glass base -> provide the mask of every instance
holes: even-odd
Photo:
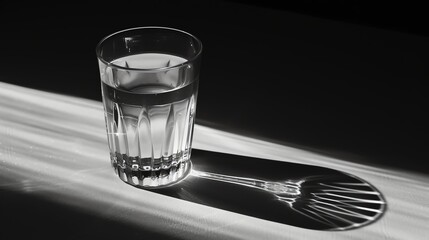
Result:
[[[167,169],[163,169],[148,171],[133,168],[123,165],[118,164],[114,161],[112,161],[112,166],[116,174],[122,181],[135,187],[146,189],[155,189],[167,187],[174,185],[180,182],[186,178],[190,173],[192,169],[192,164],[190,160],[186,160],[179,163]]]

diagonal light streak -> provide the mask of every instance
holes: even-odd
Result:
[[[349,199],[354,201],[355,202],[373,203],[382,204],[385,202],[381,200],[375,200],[362,198],[358,198],[345,195],[334,194],[330,193],[314,193],[315,196],[322,196],[320,195],[328,196],[332,196],[340,198]]]
[[[356,189],[350,188],[340,187],[333,185],[321,183],[320,185],[327,187],[330,187],[334,189],[327,189],[323,191],[326,192],[337,192],[352,193],[367,194],[380,195],[380,193],[375,191],[369,190],[371,191],[367,191]],[[370,186],[366,184],[367,185],[359,185],[362,186]]]
[[[328,201],[335,202],[344,207],[356,208],[357,209],[373,212],[378,213],[382,212],[381,210],[377,209],[370,208],[366,207],[363,207],[339,200],[326,198],[320,197],[317,198],[323,200]],[[321,202],[322,204],[322,201],[319,201],[315,199],[312,200],[316,202]]]

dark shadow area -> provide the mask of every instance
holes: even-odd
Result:
[[[0,232],[0,239],[101,239],[141,239],[141,237],[155,239],[163,239],[170,240],[179,238],[166,235],[159,231],[156,231],[112,218],[105,217],[82,210],[84,209],[75,208],[53,201],[42,196],[21,191],[0,188],[0,225],[4,226]]]
[[[291,163],[197,150],[193,150],[193,171],[190,176],[180,183],[167,188],[150,191],[185,200],[242,214],[272,221],[308,229],[325,230],[344,230],[358,228],[376,221],[382,215],[386,208],[386,202],[381,194],[370,183],[346,173],[322,167]]]
[[[381,194],[370,184],[349,174],[330,169],[314,166],[268,160],[199,150],[194,149],[192,159],[194,167],[190,176],[180,183],[171,187],[150,191],[168,196],[249,216],[307,229],[324,230],[344,230],[358,228],[374,222],[382,216],[386,208],[386,203]],[[141,224],[133,224],[109,215],[93,213],[82,208],[61,203],[49,194],[44,195],[40,190],[36,195],[19,188],[14,190],[3,184],[0,188],[0,224],[7,227],[0,232],[0,239],[17,239],[32,238],[53,239],[97,239],[101,236],[105,239],[143,238],[160,239],[179,239],[148,228]],[[0,175],[0,182],[7,183],[5,177]]]
[[[224,1],[189,1],[138,2],[144,7],[137,7],[136,2],[126,1],[114,6],[105,2],[91,4],[74,2],[32,3],[9,1],[4,4],[0,19],[2,30],[0,49],[2,53],[0,81],[37,89],[101,101],[100,83],[95,47],[101,38],[116,31],[137,26],[159,25],[182,29],[199,37],[204,45],[198,100],[197,119],[249,135],[312,148],[327,152],[340,152],[355,155],[357,162],[418,172],[426,174],[427,170],[421,167],[427,158],[426,141],[429,123],[427,86],[429,45],[427,36],[381,27],[372,27],[381,21],[387,25],[405,24],[401,29],[418,26],[410,16],[426,16],[418,13],[425,9],[406,2],[383,4],[350,2],[341,4],[337,1],[326,3],[309,1],[286,3],[284,8],[269,5],[274,1],[266,2],[261,6]],[[352,25],[346,16],[357,19]],[[389,7],[402,11],[388,11]],[[428,30],[425,24],[420,30]]]
[[[429,19],[424,2],[418,1],[397,2],[393,1],[386,2],[384,1],[363,1],[353,0],[349,1],[335,0],[319,0],[285,1],[266,0],[264,1],[228,0],[230,2],[235,2],[247,5],[251,5],[259,7],[275,9],[298,13],[330,20],[346,22],[378,28],[425,36],[429,36],[429,31],[426,25]]]

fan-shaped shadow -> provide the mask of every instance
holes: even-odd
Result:
[[[290,225],[309,229],[324,230],[343,230],[357,228],[372,223],[381,217],[386,208],[386,202],[381,194],[377,189],[367,182],[349,174],[331,169],[314,166],[247,157],[199,150],[193,150],[192,156],[193,168],[191,174],[184,181],[167,188],[149,190],[154,192],[189,201],[246,215]]]

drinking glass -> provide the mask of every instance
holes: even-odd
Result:
[[[202,48],[202,43],[194,36],[181,30],[164,27],[140,27],[124,30],[111,34],[100,41],[96,48],[99,67],[108,143],[110,151],[111,164],[120,178],[125,182],[134,186],[144,188],[157,188],[169,186],[182,180],[190,173],[192,166],[190,158],[192,145],[193,128],[195,119]]]

